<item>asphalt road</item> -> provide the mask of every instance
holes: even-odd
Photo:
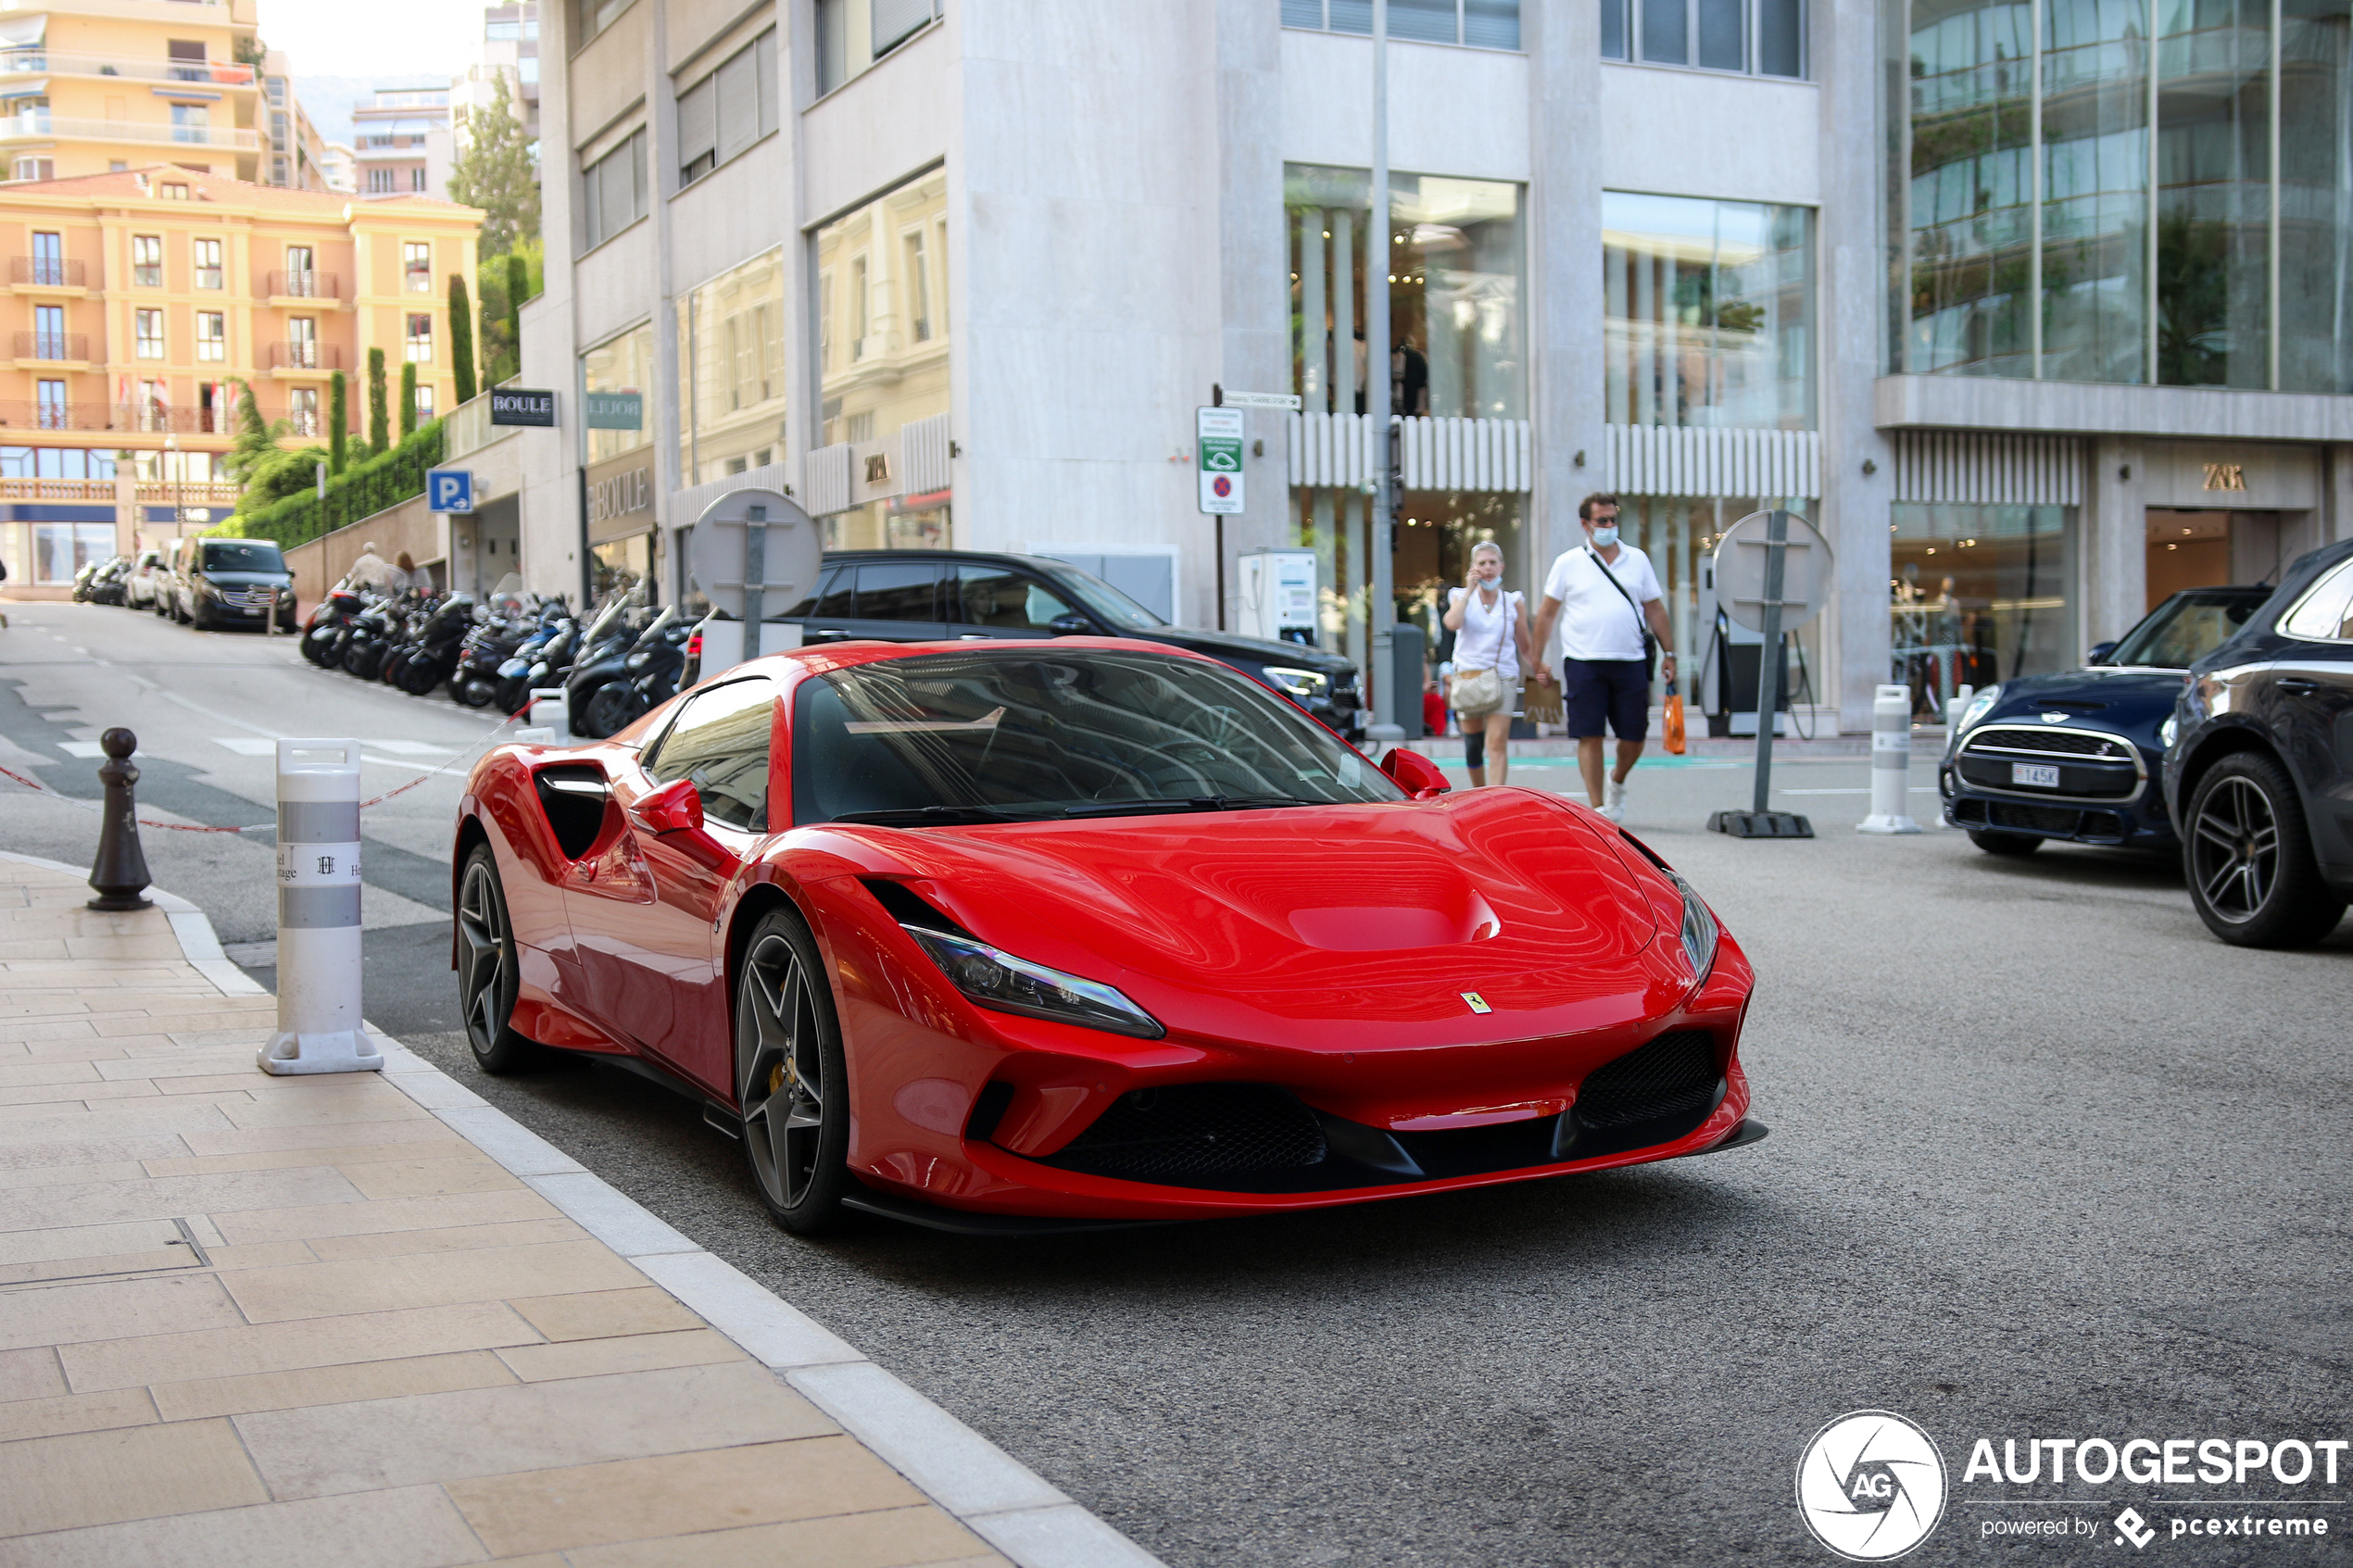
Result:
[[[2170,864],[2089,849],[1996,861],[1954,833],[1859,837],[1869,770],[1857,760],[1783,769],[1776,803],[1814,816],[1816,841],[1742,844],[1700,831],[1706,810],[1748,799],[1743,766],[1643,769],[1628,820],[1706,895],[1762,975],[1743,1047],[1768,1141],[1722,1157],[1311,1215],[1005,1245],[882,1225],[816,1245],[785,1236],[759,1213],[736,1152],[686,1105],[635,1079],[581,1064],[497,1081],[475,1073],[449,1018],[445,926],[392,922],[371,939],[369,1013],[688,1235],[767,1283],[1178,1568],[1235,1564],[1828,1563],[1791,1500],[1798,1453],[1824,1422],[1858,1408],[1900,1411],[1939,1439],[1953,1483],[1945,1520],[1907,1562],[2136,1558],[2106,1525],[2125,1502],[2155,1520],[2228,1510],[2326,1515],[2329,1539],[2156,1539],[2147,1551],[2182,1563],[2342,1562],[2353,1519],[2353,1461],[2333,1486],[1965,1485],[1961,1469],[1975,1437],[2344,1437],[2353,1402],[2353,1224],[2346,1217],[2353,921],[2315,951],[2278,955],[2223,948],[2196,922]],[[12,605],[0,668],[1,762],[128,721],[157,751],[150,800],[225,819],[268,798],[268,784],[182,702],[284,734],[315,723],[454,746],[482,726],[474,716],[307,670],[282,644],[190,633],[120,611]],[[146,835],[158,884],[203,903],[233,942],[266,935],[245,841],[163,847]],[[398,859],[371,890],[431,908],[454,786],[435,780],[368,816],[369,832],[434,869],[434,884]],[[90,826],[0,782],[0,844],[81,864]],[[2081,1537],[1987,1538],[1990,1524],[2067,1516],[2100,1523]],[[1566,788],[1568,772],[1528,768],[1524,783]]]

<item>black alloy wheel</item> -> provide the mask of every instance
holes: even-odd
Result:
[[[610,736],[646,712],[647,706],[630,683],[616,679],[598,688],[586,706],[587,734],[599,738]]]
[[[542,1048],[512,1029],[510,1022],[518,993],[519,972],[510,921],[491,847],[482,843],[470,853],[463,871],[456,916],[459,993],[468,1040],[477,1063],[486,1074],[506,1074],[535,1063]]]
[[[838,1226],[846,1218],[841,1200],[853,1183],[846,1165],[849,1116],[844,1058],[833,1002],[812,940],[797,914],[778,909],[762,918],[751,935],[737,980],[736,1063],[744,1144],[761,1202],[779,1223],[795,1234],[814,1235]]]
[[[1969,829],[1969,836],[1973,845],[1990,854],[2007,857],[2021,857],[2032,854],[2042,847],[2044,839],[2037,835],[2014,834],[1990,830]]]
[[[2184,849],[2184,871],[2194,905],[2209,930],[2225,942],[2246,947],[2282,947],[2311,945],[2333,931],[2348,907],[2323,882],[2310,843],[2303,806],[2292,781],[2277,759],[2250,750],[2225,757],[2200,781],[2190,807]]]

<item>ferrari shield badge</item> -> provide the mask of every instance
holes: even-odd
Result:
[[[1467,991],[1460,994],[1471,1011],[1477,1014],[1487,1014],[1491,1012],[1491,1008],[1478,992]]]

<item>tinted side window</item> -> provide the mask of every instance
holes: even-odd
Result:
[[[2288,636],[2309,640],[2353,639],[2353,560],[2347,560],[2323,577],[2280,623],[2280,630]]]
[[[815,608],[810,614],[819,619],[848,620],[855,615],[854,587],[856,572],[852,567],[837,567],[831,571],[816,596]]]
[[[857,615],[858,619],[927,621],[941,620],[937,601],[938,565],[931,562],[884,563],[869,562],[857,567]]]
[[[775,690],[766,678],[728,683],[690,696],[646,770],[660,784],[686,777],[696,784],[707,819],[750,832],[766,830],[770,744]]]
[[[961,623],[1005,629],[1047,632],[1055,617],[1075,612],[1070,605],[1041,582],[1025,574],[994,567],[959,566],[957,590],[963,605],[958,619]]]
[[[788,618],[809,617],[820,613],[817,608],[825,596],[847,573],[847,569],[837,567],[821,572],[816,585],[811,595],[780,613]]]

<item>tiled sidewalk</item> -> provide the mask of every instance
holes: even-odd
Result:
[[[557,1155],[548,1176],[520,1176],[453,1127],[480,1101],[401,1051],[412,1074],[269,1078],[253,1060],[275,1016],[269,996],[225,996],[188,960],[162,913],[94,914],[73,879],[0,856],[0,1565],[409,1568],[487,1562],[602,1568],[1006,1563],[908,1475],[952,1502],[959,1462],[988,1448],[883,1374],[706,1254]],[[1100,1532],[1110,1561],[1151,1561],[1046,1488],[984,1527],[1024,1562],[1075,1562],[1069,1514]],[[939,1481],[902,1457],[897,1469],[820,1410],[871,1397],[877,1429],[927,1430]],[[760,1343],[764,1306],[838,1354],[803,1357],[815,1403]],[[617,1250],[587,1228],[617,1205],[677,1245]],[[737,1338],[690,1311],[650,1276],[707,1283],[700,1298]],[[939,1424],[970,1442],[940,1458]]]

